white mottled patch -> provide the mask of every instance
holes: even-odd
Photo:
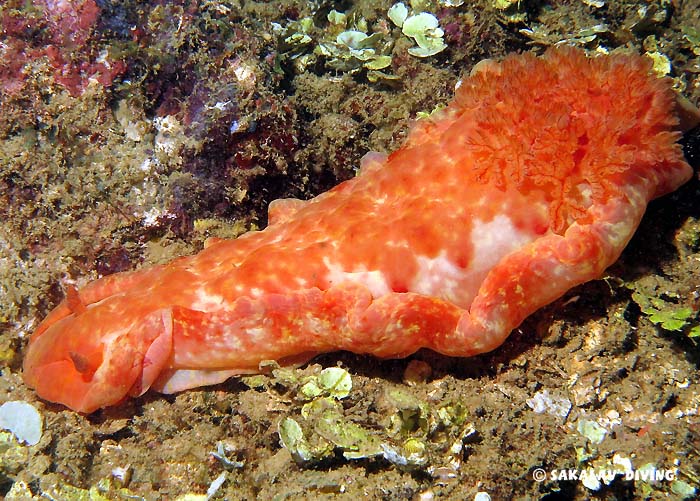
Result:
[[[411,285],[410,290],[422,294],[429,296],[437,296],[460,305],[459,295],[464,281],[468,274],[466,271],[458,267],[446,257],[446,252],[442,251],[437,257],[431,258],[424,256],[418,256],[416,259],[418,267],[418,271]]]
[[[192,303],[188,308],[199,311],[215,311],[221,308],[221,307],[224,302],[223,296],[209,293],[204,287],[197,289]]]
[[[251,335],[249,331],[253,328],[246,328],[236,325],[226,325],[222,326],[216,326],[206,340],[207,351],[213,353],[217,353],[217,357],[221,354],[234,354],[242,349],[244,339],[248,342],[249,336],[257,338],[261,336],[261,332],[256,332]],[[257,330],[262,332],[262,329]]]
[[[577,188],[583,200],[583,203],[586,208],[590,207],[593,202],[592,198],[593,196],[593,191],[590,183],[586,182],[582,182],[577,185]]]
[[[370,291],[374,299],[375,298],[381,297],[392,292],[382,272],[378,270],[370,271],[361,269],[357,271],[349,272],[344,270],[340,265],[332,263],[328,258],[324,258],[324,263],[329,270],[325,278],[329,282],[330,286],[337,285],[344,282],[353,282],[365,285]]]
[[[276,233],[275,235],[273,232],[273,237],[266,242],[268,245],[275,244],[280,242],[285,239],[287,235],[282,231]]]
[[[252,327],[250,328],[244,329],[245,334],[249,341],[258,341],[262,339],[267,333],[265,328],[261,327]]]
[[[486,223],[479,220],[474,220],[471,236],[473,248],[473,257],[471,265],[471,271],[482,276],[482,279],[503,257],[517,249],[533,241],[536,235],[520,231],[513,225],[511,219],[505,215],[498,215],[492,220]]]
[[[383,244],[387,247],[398,248],[402,248],[406,249],[409,248],[409,244],[407,240],[388,240]]]
[[[156,150],[169,154],[174,153],[182,136],[183,128],[175,116],[171,115],[168,115],[164,117],[157,117],[152,121],[157,132],[154,142]]]
[[[468,308],[489,271],[506,255],[534,240],[537,236],[517,230],[508,216],[500,215],[486,223],[474,219],[471,235],[473,257],[466,268],[460,268],[448,258],[444,251],[436,257],[430,258],[423,256],[417,256],[418,271],[409,290],[423,294],[442,298],[464,308]]]
[[[306,330],[310,333],[315,335],[319,335],[324,333],[328,331],[328,325],[319,319],[308,313],[303,320],[303,324]]]

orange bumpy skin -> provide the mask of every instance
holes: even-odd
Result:
[[[691,169],[681,154],[674,96],[668,81],[652,75],[650,62],[636,54],[590,57],[574,49],[550,49],[544,56],[514,55],[499,63],[482,64],[460,85],[450,106],[415,125],[403,147],[388,156],[372,153],[364,158],[360,175],[309,201],[281,200],[271,203],[269,228],[212,244],[199,254],[153,268],[104,277],[74,292],[45,319],[30,340],[24,364],[24,379],[41,397],[87,413],[153,389],[166,393],[223,381],[231,375],[256,372],[263,359],[295,364],[325,351],[344,350],[384,357],[405,357],[423,346],[450,356],[469,356],[495,349],[524,318],[578,284],[597,277],[616,260],[637,227],[649,200],[673,190],[691,178]]]

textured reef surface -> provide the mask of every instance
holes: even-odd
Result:
[[[346,352],[322,355],[297,370],[268,364],[265,373],[164,397],[152,393],[85,416],[39,399],[22,381],[22,361],[30,334],[66,293],[99,277],[155,265],[202,250],[206,238],[231,238],[266,226],[268,203],[279,198],[309,199],[352,177],[366,151],[394,151],[405,141],[412,120],[426,116],[452,97],[456,82],[482,60],[522,51],[538,53],[563,42],[594,53],[626,48],[650,57],[657,72],[672,77],[674,89],[697,106],[700,98],[700,6],[698,1],[415,1],[398,8],[392,1],[169,2],[8,0],[0,10],[0,130],[0,402],[23,401],[33,405],[42,420],[24,404],[4,406],[0,436],[0,494],[9,499],[77,499],[92,498],[197,499],[352,499],[471,499],[488,494],[493,499],[554,496],[613,499],[691,498],[700,487],[697,452],[700,271],[700,186],[696,176],[675,193],[651,203],[633,240],[603,278],[580,286],[526,319],[498,350],[464,360],[421,350],[407,359],[383,361]],[[697,171],[700,140],[696,129],[682,138],[687,160]],[[37,429],[17,429],[17,408],[42,424],[36,444]],[[569,468],[610,474],[575,480],[559,473]],[[671,473],[653,484],[641,478],[648,471]]]

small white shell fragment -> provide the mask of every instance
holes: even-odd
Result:
[[[407,462],[405,458],[397,451],[393,448],[388,445],[382,443],[381,446],[383,450],[383,454],[384,458],[393,464],[405,466]]]
[[[111,474],[112,478],[117,481],[120,485],[124,486],[128,485],[131,479],[133,469],[132,471],[131,465],[127,464],[126,466],[122,467],[116,467],[112,469]]]
[[[435,496],[432,490],[428,489],[428,490],[418,493],[416,497],[417,501],[432,501],[435,497]]]
[[[563,418],[566,418],[570,411],[572,406],[571,402],[567,398],[554,395],[550,395],[547,389],[539,390],[531,399],[526,400],[526,403],[535,413],[540,414],[545,413]]]
[[[594,491],[598,491],[602,485],[592,469],[588,468],[590,469],[585,470],[586,474],[581,476],[581,483],[588,489]]]
[[[206,497],[207,500],[214,496],[225,481],[226,480],[227,472],[223,471],[216,479],[214,479],[207,490]]]
[[[5,499],[10,500],[14,500],[33,499],[33,495],[26,482],[19,480],[13,483],[12,486],[5,496]]]
[[[0,405],[0,428],[8,430],[16,437],[19,442],[23,442],[30,446],[36,445],[42,437],[42,420],[41,416],[35,407],[28,403],[23,401],[10,401]]]
[[[619,468],[617,469],[622,471],[626,476],[630,474],[634,476],[634,471],[632,462],[630,458],[620,455],[616,453],[613,457],[612,464]]]
[[[598,444],[602,442],[607,434],[607,430],[595,421],[580,419],[577,424],[577,432],[585,437],[594,444]]]

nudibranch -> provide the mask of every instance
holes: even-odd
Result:
[[[106,276],[74,291],[44,319],[30,339],[24,363],[24,379],[42,398],[88,413],[152,389],[168,393],[222,381],[234,375],[258,372],[261,361],[275,360],[282,364],[301,363],[320,353],[341,350],[381,357],[405,357],[424,347],[450,356],[465,357],[493,350],[531,313],[559,297],[572,287],[600,276],[618,257],[640,222],[649,200],[677,189],[693,175],[677,142],[681,134],[678,101],[667,80],[655,77],[648,59],[631,53],[592,57],[572,48],[555,48],[538,57],[531,54],[512,55],[499,62],[481,63],[459,86],[451,104],[414,125],[402,147],[389,155],[368,153],[357,176],[308,201],[281,199],[270,204],[268,228],[212,243],[196,255],[146,269]]]

